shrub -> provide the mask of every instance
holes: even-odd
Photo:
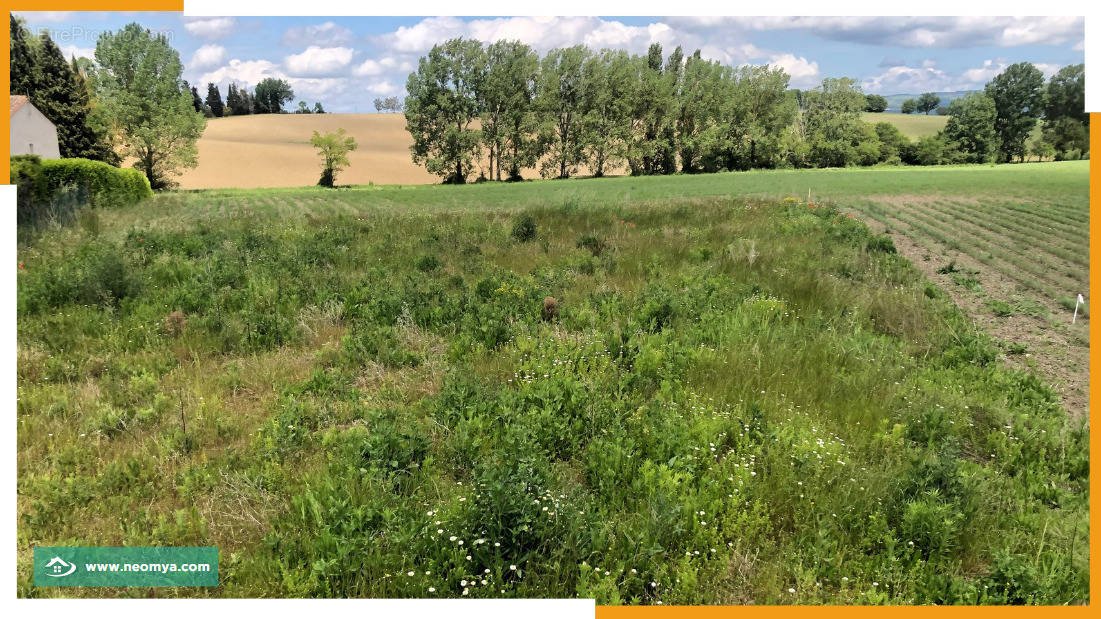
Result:
[[[869,239],[866,245],[867,250],[870,252],[880,252],[892,254],[897,253],[896,249],[891,238],[885,235],[876,235]]]
[[[109,208],[130,205],[152,196],[152,191],[146,178],[142,173],[134,169],[121,169],[102,162],[83,159],[82,158],[47,160],[42,162],[40,173],[35,184],[35,199],[40,200],[47,200],[60,188],[66,186],[87,187],[89,204],[97,208]]]
[[[433,255],[425,255],[416,260],[415,266],[418,270],[425,273],[437,270],[439,269],[441,265],[439,260]]]
[[[524,213],[517,218],[513,225],[511,233],[512,238],[519,242],[527,242],[532,240],[536,237],[537,225],[533,216],[528,213]]]
[[[606,248],[606,242],[603,238],[591,233],[588,233],[581,236],[577,242],[577,247],[589,250],[593,257],[599,257]]]

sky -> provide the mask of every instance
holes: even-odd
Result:
[[[1063,66],[1084,62],[1084,19],[1080,17],[431,17],[184,17],[181,13],[125,12],[17,12],[34,34],[47,30],[66,54],[93,58],[96,40],[102,32],[117,30],[131,21],[168,36],[185,66],[184,77],[205,95],[207,82],[217,83],[224,97],[229,82],[253,86],[267,76],[288,80],[295,92],[295,101],[320,101],[329,112],[370,112],[375,97],[403,95],[406,79],[433,44],[458,36],[490,41],[519,38],[542,54],[553,48],[583,44],[595,50],[609,47],[643,54],[652,42],[661,43],[666,55],[680,44],[687,55],[700,48],[702,56],[731,65],[766,64],[785,68],[794,87],[809,89],[828,77],[856,77],[866,93],[895,94],[978,89],[1012,62],[1031,61],[1049,77]]]

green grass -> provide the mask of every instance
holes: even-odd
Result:
[[[30,556],[33,545],[213,545],[221,548],[220,587],[163,591],[167,596],[595,597],[599,603],[1088,603],[1088,434],[1083,422],[1068,420],[1047,382],[998,363],[998,346],[851,212],[818,201],[870,203],[871,196],[987,192],[994,197],[1075,195],[1081,164],[993,167],[784,172],[443,187],[205,192],[165,195],[137,207],[82,216],[80,225],[21,236],[18,289],[18,591],[21,596],[144,596],[147,591],[46,589],[31,586]],[[558,318],[543,320],[544,298],[556,298]]]
[[[920,138],[933,135],[944,128],[947,122],[948,116],[918,114],[881,113],[866,112],[862,114],[864,121],[873,124],[881,122],[887,122],[896,126],[903,135],[912,140],[916,140]]]

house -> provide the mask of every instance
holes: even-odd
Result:
[[[43,158],[60,158],[59,145],[56,126],[30,103],[27,97],[22,95],[10,95],[10,156],[30,154],[38,155]]]

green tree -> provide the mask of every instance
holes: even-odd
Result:
[[[999,159],[1003,161],[1011,161],[1014,157],[1022,161],[1025,155],[1025,141],[1034,127],[1042,111],[1044,82],[1042,72],[1030,63],[1022,62],[1011,65],[986,85],[985,92],[994,102],[997,112],[995,126],[1000,140]]]
[[[914,113],[917,109],[917,101],[914,99],[906,99],[901,105],[901,114],[910,114]]]
[[[225,105],[222,100],[221,94],[216,84],[212,83],[208,83],[208,88],[206,100],[206,105],[211,111],[214,117],[223,117],[225,110]]]
[[[924,113],[927,115],[936,109],[940,104],[941,98],[933,92],[927,92],[920,95],[916,101],[916,110]]]
[[[536,105],[539,115],[543,122],[540,132],[542,141],[547,145],[547,157],[539,171],[545,177],[567,178],[576,173],[578,166],[583,160],[584,83],[582,67],[591,54],[585,46],[578,45],[572,47],[551,50],[542,60]]]
[[[315,102],[314,106],[313,113],[318,114],[324,114],[325,112],[324,108],[320,102]]]
[[[42,32],[33,49],[34,56],[32,80],[33,104],[56,126],[61,157],[78,157],[103,160],[110,160],[110,150],[105,135],[96,131],[89,117],[91,110],[87,88],[82,77],[77,74],[48,33]]]
[[[21,20],[17,19],[14,14],[9,13],[10,21],[10,68],[9,91],[12,95],[25,95],[32,98],[34,80],[33,76],[34,68],[34,59],[28,39],[29,35],[23,25]]]
[[[856,81],[850,78],[826,78],[819,87],[804,93],[805,107],[802,113],[810,149],[810,162],[819,167],[842,167],[856,164],[861,156],[857,147],[865,142],[876,142],[876,133],[863,122],[860,115],[865,105],[865,99]],[[866,154],[878,149],[878,144],[870,144],[865,147]]]
[[[308,104],[304,101],[299,101],[298,108],[293,112],[296,114],[311,114],[312,111]]]
[[[894,124],[887,122],[880,122],[873,125],[880,147],[878,162],[894,165],[901,163],[904,150],[909,146],[909,141]]]
[[[199,95],[196,87],[191,85],[185,80],[183,80],[183,86],[185,90],[189,91],[192,96],[192,103],[196,112],[203,113],[207,111],[205,107],[202,99]]]
[[[98,37],[95,59],[99,67],[95,77],[95,90],[101,103],[96,112],[102,113],[115,134],[125,156],[135,159],[134,166],[145,174],[153,188],[163,188],[172,184],[170,177],[185,167],[193,167],[197,164],[195,143],[205,127],[205,118],[193,109],[191,93],[182,88],[180,58],[163,34],[153,34],[136,23],[131,23],[118,32],[104,32]]]
[[[1044,108],[1044,140],[1053,147],[1055,159],[1076,158],[1089,150],[1089,116],[1084,109],[1084,64],[1065,66],[1050,79],[1045,89]]]
[[[284,104],[294,99],[294,93],[289,83],[282,79],[268,77],[262,80],[255,86],[253,107],[257,113],[282,113]]]
[[[609,166],[621,163],[626,159],[626,154],[631,135],[630,101],[634,95],[633,90],[634,83],[631,57],[624,51],[605,50],[599,54],[589,57],[583,66],[583,108],[585,112],[583,123],[583,153],[588,166],[594,176],[602,178]]]
[[[1028,148],[1028,154],[1032,156],[1036,157],[1037,161],[1041,161],[1054,158],[1056,154],[1055,146],[1050,142],[1041,136],[1038,136],[1029,141]]]
[[[970,93],[964,97],[955,99],[949,105],[949,118],[943,132],[947,140],[951,141],[962,154],[966,162],[977,163],[989,161],[998,150],[998,135],[996,129],[997,110],[994,101],[983,93]]]
[[[866,112],[880,113],[885,111],[889,104],[887,99],[881,95],[875,94],[868,94],[865,98],[866,102],[865,107]]]
[[[489,180],[502,180],[502,169],[513,179],[520,179],[520,167],[534,164],[529,136],[533,133],[532,110],[535,84],[538,77],[539,58],[531,47],[518,41],[497,41],[486,48],[486,71],[478,92],[482,141],[488,152]]]
[[[481,133],[475,126],[479,110],[476,93],[480,91],[485,72],[484,49],[479,41],[456,38],[434,46],[426,57],[421,58],[417,70],[409,76],[406,86],[407,96],[405,101],[406,127],[413,139],[411,150],[413,162],[424,166],[431,173],[443,177],[445,183],[465,183],[479,149]]]
[[[1044,119],[1053,122],[1063,118],[1070,118],[1089,125],[1089,114],[1085,112],[1084,75],[1084,64],[1077,64],[1064,67],[1051,77],[1045,89],[1044,110]]]
[[[357,149],[358,145],[353,137],[348,136],[345,129],[341,128],[336,132],[321,134],[315,130],[312,135],[310,143],[316,148],[322,159],[322,174],[318,186],[334,187],[336,174],[349,165],[348,153]]]
[[[733,70],[725,70],[720,96],[723,100],[720,109],[719,129],[722,135],[720,146],[723,166],[729,169],[745,170],[757,167],[773,167],[780,156],[783,132],[794,121],[798,108],[796,96],[788,92],[789,76],[780,68],[746,65]],[[805,91],[804,102],[818,101],[815,91]]]

